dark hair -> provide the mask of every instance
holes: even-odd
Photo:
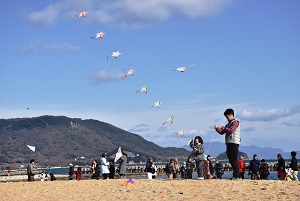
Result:
[[[261,162],[266,162],[265,159],[262,159]]]
[[[35,161],[36,160],[32,159],[31,158],[30,163],[35,162]]]
[[[201,144],[203,144],[203,140],[200,136],[196,136],[195,139],[198,139]]]
[[[234,117],[234,110],[230,108],[228,109],[226,109],[224,113],[225,117],[227,115],[233,115]]]
[[[81,167],[79,167],[78,166],[77,171],[82,171]]]
[[[297,153],[294,151],[292,151],[291,154],[294,158],[295,157]]]
[[[102,155],[102,157],[106,157],[107,155],[107,153],[105,151]]]
[[[256,153],[255,155],[254,153],[253,158],[258,155]]]
[[[210,157],[212,156],[208,155],[207,155],[207,160],[209,156]]]
[[[127,158],[128,155],[124,152],[122,152],[122,155],[125,155]]]

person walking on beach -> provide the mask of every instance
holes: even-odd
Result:
[[[152,179],[154,175],[154,179],[155,177],[155,171],[156,173],[155,168],[153,161],[153,159],[154,158],[150,157],[146,164],[146,168],[145,170],[147,173],[147,177],[148,179]]]
[[[261,165],[256,154],[255,155],[254,153],[253,158],[250,162],[249,172],[251,175],[251,179],[254,180],[255,180],[256,177],[256,180],[260,180],[260,176],[259,172]]]
[[[263,180],[267,180],[269,175],[270,175],[269,168],[269,167],[266,161],[264,160],[266,159],[262,159],[261,161],[260,172],[260,179]]]
[[[72,163],[70,163],[69,166],[69,180],[73,180],[74,176],[74,167]]]
[[[216,173],[216,178],[218,179],[222,179],[222,175],[224,174],[222,163],[217,159],[215,159],[215,164],[214,168]]]
[[[238,164],[239,174],[239,178],[244,179],[245,169],[245,164],[243,158],[243,156],[240,156],[238,160]]]
[[[110,165],[106,158],[107,154],[108,153],[103,153],[102,156],[101,160],[100,158],[101,172],[103,180],[108,179],[109,179],[109,165]]]
[[[205,158],[204,151],[203,140],[200,136],[196,136],[195,138],[191,140],[190,145],[190,146],[193,150],[191,154],[191,155],[196,162],[196,168],[199,181],[204,179],[204,162]]]
[[[178,159],[178,157],[175,157],[174,160],[175,172],[173,174],[173,179],[175,179],[179,177],[177,176],[180,172],[180,167]]]
[[[277,167],[278,178],[282,180],[284,174],[286,174],[285,169],[285,161],[280,153],[278,154],[277,155],[278,160]]]
[[[180,168],[181,178],[182,179],[187,179],[187,171],[186,162],[183,162],[183,163]]]
[[[294,181],[298,181],[298,169],[296,155],[297,153],[294,151],[292,151],[291,154],[291,160],[290,167],[292,170],[293,171],[292,176]]]
[[[110,174],[109,175],[109,179],[114,179],[115,171],[115,166],[114,159],[112,159],[109,161],[110,167],[109,165],[109,170]]]
[[[82,175],[82,171],[81,167],[78,167],[76,171],[75,170],[76,179],[77,181],[81,180]]]
[[[92,171],[92,179],[95,179],[99,180],[100,174],[100,168],[98,163],[97,160],[94,160],[91,167]]]
[[[34,181],[34,175],[33,171],[35,160],[33,159],[32,158],[27,166],[27,170],[28,180],[30,182]]]
[[[192,158],[190,157],[188,157],[188,160],[186,162],[187,175],[187,179],[192,179],[192,175],[195,167],[194,166],[193,161],[192,163]]]
[[[238,180],[239,178],[238,160],[238,156],[240,141],[240,123],[234,116],[234,110],[230,108],[225,110],[224,115],[228,121],[228,122],[229,123],[224,126],[216,126],[214,127],[216,131],[217,132],[222,135],[225,134],[226,153],[230,163],[233,169],[233,175],[232,180]]]
[[[124,152],[122,152],[122,155],[119,160],[120,161],[119,168],[119,174],[120,178],[124,179],[126,178],[127,170],[127,154]]]
[[[169,180],[172,180],[173,179],[174,171],[175,173],[175,168],[174,159],[172,158],[171,157],[170,161],[166,166],[166,173],[168,177]]]

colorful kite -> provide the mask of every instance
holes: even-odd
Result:
[[[144,86],[144,88],[143,86],[141,90],[136,90],[136,93],[143,92],[146,94],[147,94],[148,90],[148,86]]]
[[[180,130],[174,134],[181,136],[179,137],[183,137],[185,132],[185,130],[181,129],[183,130]]]
[[[33,146],[27,145],[27,146],[31,151],[35,152],[35,147]]]
[[[112,55],[111,56],[115,57],[116,60],[121,53],[118,51],[116,52],[112,52]]]
[[[121,78],[124,80],[125,80],[128,75],[132,75],[131,76],[134,74],[135,70],[134,69],[130,69],[130,70],[126,72],[128,73]]]
[[[158,102],[155,102],[153,106],[150,106],[150,108],[154,108],[155,107],[160,108],[160,107],[162,103],[161,101],[156,101]]]
[[[173,124],[174,116],[172,115],[166,119],[168,120],[162,123],[164,125],[168,123],[169,121],[172,125]]]
[[[116,154],[116,158],[115,156],[114,162],[118,161],[121,157],[122,155],[121,147],[119,147],[117,153]]]
[[[184,72],[187,68],[191,66],[196,66],[194,65],[188,65],[190,66],[180,67],[176,68],[178,69],[174,69],[171,71],[177,71]]]
[[[96,33],[96,36],[92,36],[91,38],[93,39],[98,38],[102,39],[105,33],[101,31],[102,32]]]
[[[74,17],[79,17],[77,18],[82,17],[87,17],[85,16],[89,13],[85,11],[82,12],[78,14],[75,14]]]

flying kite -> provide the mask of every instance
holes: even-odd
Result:
[[[183,130],[180,130],[174,134],[181,136],[179,137],[183,137],[185,132],[185,130],[181,129]]]
[[[96,33],[96,36],[92,36],[91,38],[93,39],[98,38],[102,39],[105,33],[101,31],[102,32]]]
[[[116,60],[121,53],[118,51],[116,52],[112,52],[112,55],[111,56],[115,57]]]
[[[121,147],[119,147],[117,153],[116,154],[116,158],[115,156],[114,162],[118,161],[121,157],[122,155]]]
[[[31,109],[29,108],[29,107],[25,109],[27,110]]]
[[[134,69],[130,69],[130,70],[126,72],[128,73],[121,78],[124,80],[125,80],[128,75],[132,75],[131,76],[134,74],[135,70]]]
[[[168,123],[169,121],[172,125],[173,124],[174,116],[172,115],[170,116],[166,119],[168,120],[162,123],[164,125]]]
[[[143,92],[146,94],[147,94],[148,90],[148,86],[146,85],[142,87],[141,90],[136,90],[136,93]]]
[[[161,101],[156,101],[158,102],[155,102],[153,106],[150,106],[150,108],[154,108],[155,107],[160,108],[160,107],[162,103]]]
[[[194,65],[188,65],[190,66],[179,67],[176,69],[171,70],[173,71],[177,71],[184,72],[187,68],[191,66],[196,66]]]
[[[85,11],[82,12],[78,14],[75,14],[74,17],[79,17],[77,18],[82,17],[87,17],[85,16],[89,13]]]
[[[35,147],[33,146],[27,145],[27,146],[31,151],[35,152]]]

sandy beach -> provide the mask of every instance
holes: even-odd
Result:
[[[54,200],[114,200],[118,199],[135,200],[221,200],[300,200],[300,182],[295,182],[268,180],[261,180],[257,181],[247,180],[240,180],[236,181],[226,180],[172,180],[172,181],[161,179],[152,180],[140,179],[133,180],[136,183],[126,185],[128,180],[119,179],[113,180],[84,180],[78,181],[74,180],[70,181],[52,181],[42,182],[38,181],[34,182],[14,182],[0,183],[0,190],[1,200]]]

